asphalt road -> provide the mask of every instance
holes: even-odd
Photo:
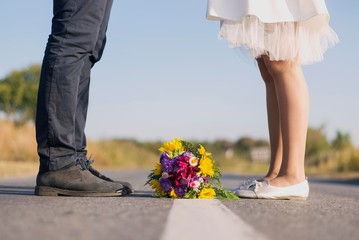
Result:
[[[233,201],[213,201],[198,205],[199,202],[181,202],[177,200],[153,198],[149,188],[143,185],[146,180],[147,171],[127,171],[125,172],[105,172],[109,177],[130,181],[136,189],[136,193],[126,197],[116,198],[82,198],[60,197],[39,197],[33,195],[35,177],[12,179],[0,179],[0,240],[53,239],[79,239],[162,240],[167,240],[176,233],[171,239],[196,239],[207,234],[206,240],[222,238],[241,239],[271,239],[275,240],[294,239],[341,239],[359,239],[359,181],[337,181],[309,179],[311,189],[310,196],[307,201],[249,200],[244,199]],[[225,187],[232,188],[236,187],[243,176],[225,174],[222,180]],[[176,219],[184,210],[189,212],[181,219]],[[189,223],[189,227],[182,227],[183,223]],[[196,218],[203,214],[202,220]]]

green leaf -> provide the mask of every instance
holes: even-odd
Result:
[[[239,197],[230,191],[225,189],[215,189],[216,193],[216,197],[217,199],[226,200],[238,200],[239,198]]]
[[[185,194],[183,198],[190,199],[198,198],[197,197],[197,193],[193,190],[191,190]]]

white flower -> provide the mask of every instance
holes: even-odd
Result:
[[[189,159],[189,164],[194,167],[198,165],[198,161],[199,162],[197,157],[193,156]]]

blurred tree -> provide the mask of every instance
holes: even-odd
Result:
[[[358,173],[359,169],[359,150],[356,150],[352,155],[350,160],[348,164],[348,169],[351,171],[357,171]]]
[[[306,156],[314,155],[319,152],[322,152],[327,151],[330,149],[330,145],[324,133],[324,127],[321,127],[316,129],[314,128],[309,128],[307,133],[306,152]]]
[[[256,140],[255,143],[255,147],[269,147],[270,145],[268,141],[267,140],[259,139],[261,140]]]
[[[254,141],[251,137],[247,137],[245,136],[236,141],[234,145],[236,150],[242,151],[244,152],[249,151],[254,145],[255,147],[255,139]]]
[[[37,94],[40,75],[40,65],[32,65],[27,68],[22,70],[17,70],[12,72],[4,78],[0,80],[0,111],[4,112],[7,118],[11,119],[21,124],[31,120],[35,120]]]
[[[309,165],[319,166],[320,162],[327,159],[327,156],[330,151],[330,145],[324,133],[324,128],[323,126],[316,129],[314,128],[309,128],[307,133],[306,150],[305,154],[306,158],[306,163]]]
[[[332,147],[337,150],[342,150],[348,148],[352,148],[353,146],[351,142],[351,139],[350,134],[346,133],[343,133],[339,131],[337,131],[336,136],[332,143]]]

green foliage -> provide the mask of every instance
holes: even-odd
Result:
[[[351,138],[349,134],[347,133],[343,133],[339,131],[337,131],[336,136],[332,143],[332,147],[337,150],[342,150],[348,148],[352,148]]]
[[[183,198],[188,199],[193,199],[197,198],[197,192],[193,190],[191,190],[187,192],[183,197]]]
[[[199,154],[197,150],[199,147],[199,145],[194,143],[193,145],[191,142],[185,141],[181,141],[183,148],[187,151],[191,152],[198,158],[200,158],[201,155]]]
[[[240,151],[248,151],[253,147],[255,146],[255,140],[249,137],[243,137],[241,138],[237,141],[235,143],[235,148],[239,150]]]
[[[326,158],[328,153],[330,149],[330,145],[325,135],[324,131],[324,127],[321,127],[316,129],[314,128],[309,128],[307,133],[306,150],[305,154],[306,158],[306,163],[309,165],[318,166],[322,160],[323,161]]]
[[[267,140],[259,139],[254,139],[250,137],[246,136],[237,140],[233,145],[234,150],[237,154],[238,155],[249,159],[249,154],[250,150],[254,147],[269,147],[269,143]]]
[[[356,151],[352,156],[348,163],[348,167],[349,171],[353,172],[355,171],[359,171],[359,151]]]
[[[323,126],[316,129],[314,128],[309,128],[308,132],[306,148],[306,168],[310,174],[329,174],[342,173],[355,172],[359,171],[359,151],[355,148],[351,142],[350,134],[338,131],[333,141],[329,141],[325,135]]]
[[[306,156],[309,156],[314,155],[320,152],[324,152],[329,150],[327,149],[330,149],[330,145],[325,135],[324,131],[324,127],[321,127],[316,129],[314,128],[309,128],[307,133],[306,152]]]
[[[187,151],[193,152],[197,152],[197,150],[192,143],[191,143],[187,141],[181,141],[183,148]]]
[[[222,188],[218,188],[220,189],[215,189],[216,194],[216,198],[222,200],[235,200],[239,199],[239,197],[230,191],[226,189]]]
[[[95,160],[95,163],[105,167],[138,168],[140,167],[145,168],[151,167],[159,160],[159,155],[152,152],[145,148],[144,148],[142,144],[132,140],[125,140],[115,139],[113,140],[100,140],[95,142],[93,141],[88,141],[88,149],[89,155],[92,155]]]
[[[4,78],[0,80],[0,111],[3,111],[8,118],[14,120],[18,123],[24,123],[30,120],[35,120],[36,108],[37,94],[39,82],[40,74],[40,65],[33,65],[22,70],[12,72]]]

